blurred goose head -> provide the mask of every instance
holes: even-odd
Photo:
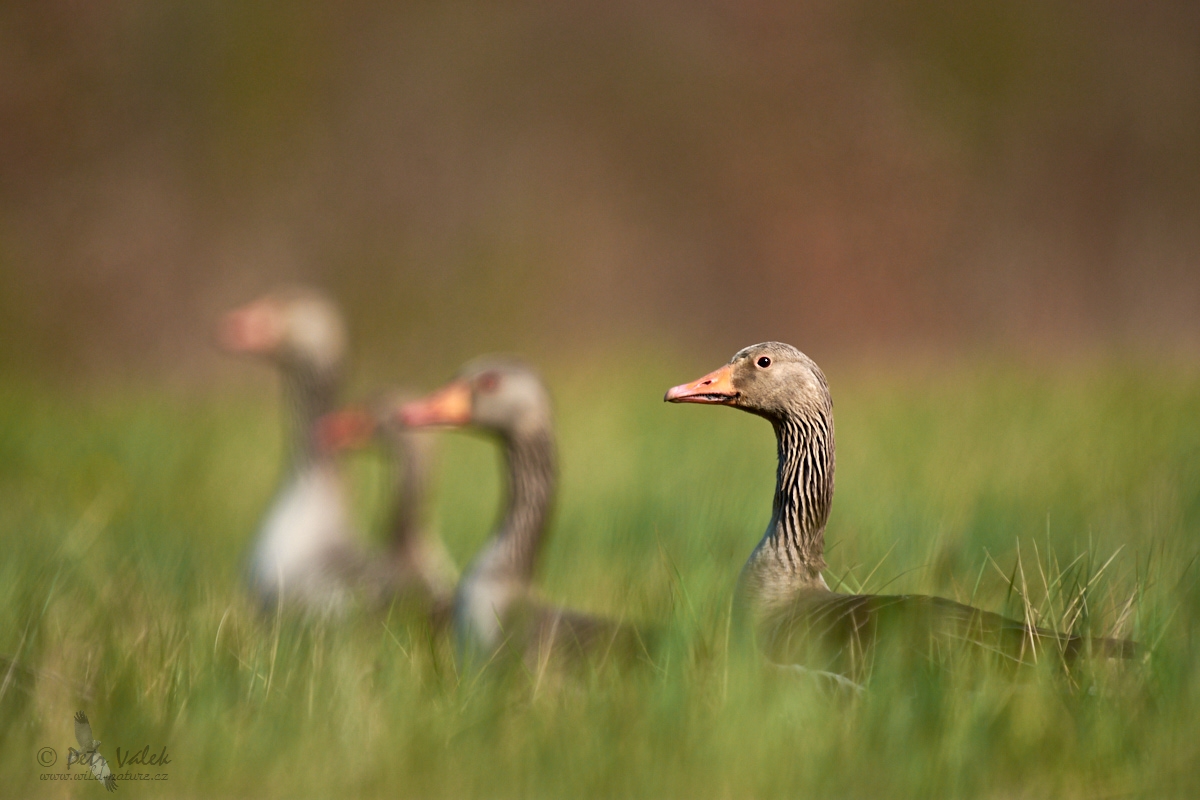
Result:
[[[550,425],[552,413],[550,397],[540,377],[532,367],[518,360],[506,358],[488,357],[467,364],[453,380],[431,395],[421,400],[402,404],[397,408],[395,417],[408,427],[444,426],[457,427],[473,427],[509,439],[543,430]]]
[[[267,294],[225,314],[218,327],[218,340],[227,352],[256,355],[271,360],[282,368],[329,375],[337,372],[346,356],[347,336],[343,319],[335,303],[323,293],[307,287],[285,287]]]

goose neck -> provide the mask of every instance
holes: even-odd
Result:
[[[772,518],[764,537],[752,555],[743,573],[743,590],[762,600],[768,600],[773,596],[788,596],[798,590],[825,587],[821,572],[824,567],[824,532],[832,504],[835,465],[832,415],[823,409],[812,413],[789,415],[773,421],[777,437],[778,463]]]
[[[552,431],[548,426],[510,434],[504,440],[505,459],[508,467],[507,503],[499,528],[481,566],[494,575],[498,573],[525,583],[531,581],[550,512],[557,480],[556,455]]]
[[[427,448],[423,441],[419,441],[416,434],[407,433],[393,436],[390,445],[392,452],[393,475],[392,494],[395,501],[392,516],[389,544],[394,554],[398,556],[404,555],[420,538],[420,532],[425,523],[426,501],[429,489],[428,458]]]
[[[293,366],[284,370],[284,395],[290,418],[285,424],[291,427],[287,432],[293,471],[301,471],[320,460],[321,456],[314,437],[315,424],[321,416],[334,410],[337,392],[337,379],[314,369],[298,366]]]

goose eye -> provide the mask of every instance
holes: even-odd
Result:
[[[768,368],[772,363],[770,357],[763,356],[758,359],[756,363],[758,367],[763,368]]]
[[[480,376],[476,385],[479,390],[485,393],[490,393],[495,391],[498,387],[500,380],[497,374],[493,372],[488,372]]]

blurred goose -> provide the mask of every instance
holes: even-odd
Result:
[[[363,573],[366,563],[351,523],[335,455],[316,440],[316,421],[333,408],[341,383],[346,351],[346,330],[339,310],[329,298],[310,288],[290,287],[269,294],[227,313],[220,324],[219,338],[226,351],[257,356],[274,364],[282,376],[285,410],[289,427],[287,459],[279,488],[259,530],[249,569],[252,590],[266,610],[283,601],[317,612],[339,611],[349,600],[349,588]]]
[[[765,534],[743,568],[738,589],[738,612],[749,615],[751,625],[768,659],[780,664],[798,664],[855,678],[862,674],[864,653],[887,628],[902,627],[898,635],[919,654],[934,654],[963,643],[1017,663],[1033,659],[1041,649],[1061,653],[1068,662],[1088,650],[1109,656],[1130,657],[1135,652],[1134,642],[1060,634],[940,597],[913,595],[886,596],[847,594],[831,592],[822,577],[824,534],[834,492],[835,447],[832,402],[825,376],[813,361],[791,345],[771,341],[740,350],[727,365],[693,382],[669,389],[664,399],[669,402],[726,405],[764,417],[775,427],[778,449],[778,466],[772,516]]]
[[[393,598],[426,611],[437,628],[449,623],[458,572],[440,538],[429,528],[426,509],[429,492],[429,475],[432,458],[432,441],[428,435],[411,431],[396,419],[395,410],[413,397],[405,393],[393,392],[369,408],[349,406],[327,415],[318,422],[319,437],[324,449],[334,452],[363,447],[374,438],[380,439],[386,448],[392,471],[391,493],[393,501],[387,526],[386,555],[382,568],[386,577],[380,587],[385,602]]]
[[[531,593],[532,581],[554,498],[557,480],[556,451],[549,394],[537,373],[519,361],[489,358],[468,364],[453,381],[424,399],[402,405],[397,414],[408,427],[435,426],[470,427],[495,437],[502,448],[507,466],[507,495],[499,523],[483,549],[470,564],[456,592],[454,607],[455,637],[461,663],[475,667],[508,645],[527,659],[588,652],[601,655],[618,652],[636,657],[645,651],[640,633],[632,627],[539,602]]]

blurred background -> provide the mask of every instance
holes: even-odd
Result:
[[[46,795],[34,754],[70,742],[72,714],[85,708],[105,746],[171,746],[171,781],[145,797],[501,797],[512,796],[1183,797],[1196,795],[1200,704],[1200,2],[1096,0],[610,0],[406,3],[295,0],[0,0],[0,542],[0,771],[17,796]],[[465,685],[417,627],[364,614],[345,624],[269,628],[241,587],[255,531],[280,476],[277,371],[217,351],[212,334],[219,314],[287,281],[321,285],[347,309],[354,357],[349,397],[391,382],[430,389],[479,352],[519,351],[545,371],[554,394],[563,469],[555,521],[536,578],[547,599],[625,620],[667,623],[674,642],[657,677],[568,688]],[[715,368],[741,347],[770,337],[795,343],[827,370],[837,404],[838,490],[828,535],[826,578],[837,588],[940,594],[997,611],[1139,639],[1155,656],[1124,678],[1067,695],[1058,679],[944,695],[936,682],[881,679],[861,701],[830,703],[730,666],[731,587],[771,508],[776,453],[771,427],[749,415],[659,403],[664,389]],[[431,519],[462,566],[484,541],[505,484],[488,440],[441,436]],[[376,545],[385,536],[392,475],[383,456],[346,459],[356,521]]]
[[[426,4],[41,0],[0,4],[0,367],[12,374],[205,374],[220,363],[208,335],[217,312],[284,280],[323,284],[348,307],[360,359],[384,365],[398,359],[443,375],[465,356],[501,348],[547,357],[583,347],[615,352],[652,342],[724,358],[749,341],[783,338],[816,355],[885,357],[898,353],[1129,350],[1193,354],[1200,338],[1200,6],[1192,2],[781,2],[643,0],[570,3]]]

